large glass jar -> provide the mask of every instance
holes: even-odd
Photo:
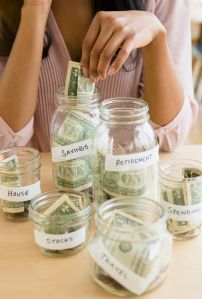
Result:
[[[157,202],[143,198],[117,198],[106,202],[98,207],[95,218],[96,224],[96,233],[89,249],[92,260],[92,275],[94,280],[102,287],[113,294],[123,296],[134,295],[140,295],[153,289],[159,285],[166,277],[171,260],[172,250],[172,239],[166,228],[166,218],[164,210]]]
[[[198,161],[183,159],[185,160],[169,160],[161,164],[159,171],[160,193],[161,202],[167,213],[168,217],[167,221],[168,229],[174,239],[182,240],[189,239],[197,236],[201,232],[202,226],[202,163]]]
[[[89,96],[75,96],[68,97],[64,95],[64,89],[60,88],[56,95],[56,100],[57,108],[52,119],[51,130],[51,141],[52,161],[54,181],[56,186],[59,190],[64,190],[91,191],[92,183],[92,164],[93,144],[93,140],[96,126],[99,122],[99,92],[95,90],[94,94]]]
[[[103,101],[100,105],[101,113],[101,122],[96,131],[95,138],[94,173],[93,193],[97,206],[106,200],[116,197],[141,196],[145,196],[154,200],[157,192],[157,179],[159,151],[155,134],[151,126],[148,122],[149,117],[147,104],[144,100],[132,98],[114,98]]]
[[[31,200],[41,192],[40,185],[40,155],[38,150],[32,148],[26,147],[12,147],[0,151],[0,198],[2,201],[2,210],[7,219],[14,220],[25,219],[28,215],[28,208]]]

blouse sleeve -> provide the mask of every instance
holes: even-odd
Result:
[[[0,148],[3,148],[15,146],[23,146],[27,144],[30,140],[33,134],[33,124],[34,122],[33,117],[26,125],[26,126],[19,131],[18,132],[14,132],[3,119],[3,118],[0,117]],[[3,57],[0,57],[0,77],[2,74],[8,58]]]
[[[162,127],[152,123],[159,140],[160,149],[164,151],[172,151],[179,145],[183,143],[186,139],[193,121],[196,119],[198,112],[198,104],[194,98],[193,91],[191,52],[191,33],[189,11],[189,0],[178,1],[156,0],[156,5],[154,13],[165,27],[167,31],[169,48],[175,65],[178,76],[184,89],[184,102],[180,112],[178,114],[170,123]]]

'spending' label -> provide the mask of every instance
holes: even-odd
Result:
[[[20,187],[22,186],[17,187],[19,186],[13,187],[15,186],[8,186],[0,185],[0,198],[4,200],[16,202],[20,202],[29,201],[39,194],[41,193],[40,182],[40,181],[37,182],[31,185]]]
[[[105,170],[108,171],[131,171],[147,167],[157,163],[159,159],[159,147],[157,144],[157,146],[150,150],[139,153],[126,155],[107,155],[105,161]]]
[[[74,248],[80,245],[85,242],[86,238],[86,228],[85,226],[73,232],[64,234],[47,234],[43,232],[37,231],[39,230],[34,230],[35,243],[42,247],[47,249],[58,250],[62,250]]]
[[[163,200],[162,203],[162,204],[167,212],[168,218],[179,221],[183,221],[200,220],[202,219],[202,203],[186,206],[187,205],[175,205],[171,203],[167,202]]]
[[[101,239],[99,239],[90,244],[89,251],[91,256],[95,262],[115,280],[128,290],[134,294],[141,295],[146,290],[149,285],[154,279],[158,273],[160,267],[154,267],[150,272],[148,277],[144,278],[138,275],[132,271],[110,254],[105,247]]]
[[[93,148],[92,139],[87,139],[83,141],[82,141],[69,145],[56,147],[52,147],[51,152],[52,150],[52,161],[55,162],[60,162],[64,161],[71,160],[88,155],[93,153]]]

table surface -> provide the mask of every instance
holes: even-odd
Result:
[[[75,256],[59,258],[46,256],[39,252],[34,242],[33,235],[33,226],[29,221],[18,223],[6,221],[0,213],[0,299],[78,299],[102,299],[119,298],[110,294],[95,284],[91,278],[90,272],[91,268],[90,260],[87,248]],[[202,235],[194,239],[186,241],[174,241],[173,258],[167,280],[158,288],[152,292],[141,296],[142,299],[202,299]],[[179,159],[184,158],[202,160],[202,145],[192,145],[181,147],[173,153],[165,153],[161,154],[161,161],[168,159]],[[53,188],[50,154],[42,153],[42,168],[41,172],[42,190],[47,191]]]

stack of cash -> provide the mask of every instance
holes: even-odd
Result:
[[[79,105],[75,105],[75,108],[71,107],[61,126],[58,131],[54,136],[52,142],[52,148],[54,147],[59,148],[64,147],[71,153],[76,154],[76,158],[66,159],[64,158],[62,162],[58,161],[53,163],[54,180],[57,187],[61,190],[70,189],[80,191],[89,189],[92,185],[92,154],[91,154],[89,148],[93,146],[92,141],[97,123],[88,111],[89,108],[86,104],[86,110],[79,108]],[[81,70],[81,64],[76,62],[70,61],[68,67],[65,89],[65,95],[68,96],[67,103],[68,105],[68,99],[75,97],[75,103],[80,100],[89,101],[89,100],[93,94],[95,85],[89,78],[85,78]],[[88,144],[84,143],[88,140]],[[71,150],[67,147],[70,146]],[[78,153],[81,153],[80,157]]]
[[[127,295],[128,291],[139,295],[159,284],[159,282],[165,278],[171,257],[171,253],[170,238],[163,236],[157,231],[147,229],[143,220],[139,219],[138,217],[122,211],[115,210],[108,222],[107,226],[102,232],[102,237],[95,238],[90,248],[90,253],[95,262],[94,275],[97,282],[114,293],[116,294]],[[117,278],[117,274],[115,269],[119,269],[119,273],[122,278]],[[121,228],[122,231],[118,230],[116,232],[116,227]],[[129,281],[133,282],[133,286],[131,286]],[[141,281],[141,287],[138,286]]]
[[[6,186],[19,187],[21,186],[21,182],[20,177],[17,173],[17,169],[18,159],[16,155],[14,155],[1,161],[8,170],[10,169],[10,174],[9,172],[6,174],[2,174],[0,177],[0,184]],[[4,200],[2,197],[2,209],[5,214],[8,218],[15,218],[25,213],[28,213],[28,210],[29,202],[17,202]]]
[[[135,197],[140,196],[144,196],[150,198],[155,198],[156,194],[155,194],[154,190],[157,190],[157,165],[153,165],[140,169],[136,170],[120,171],[107,171],[105,168],[105,163],[107,155],[103,150],[101,151],[97,150],[94,163],[94,185],[93,189],[94,189],[95,200],[98,206],[107,200],[117,197],[129,197],[133,196]],[[125,154],[125,150],[119,146],[113,153],[113,155]]]
[[[182,177],[182,182],[178,183],[173,183],[167,184],[164,182],[161,183],[161,198],[165,206],[168,210],[168,218],[167,222],[169,231],[175,238],[179,239],[190,238],[198,234],[201,228],[202,224],[201,216],[202,190],[202,173],[200,169],[190,168],[182,168],[181,170],[180,177]]]

